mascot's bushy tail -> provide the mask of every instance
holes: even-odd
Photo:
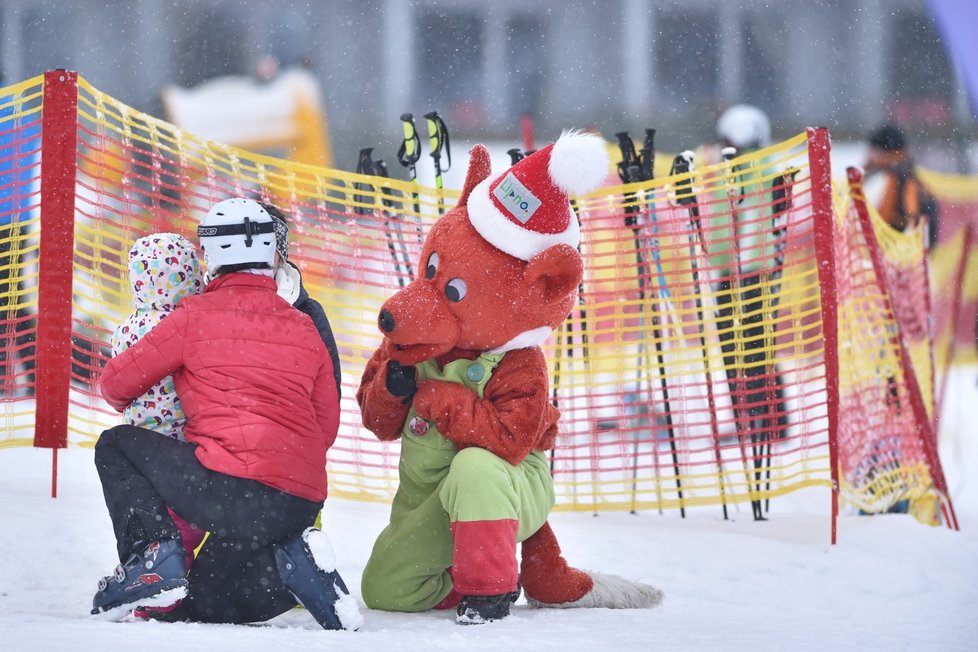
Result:
[[[570,566],[562,556],[559,545],[549,523],[545,523],[542,527],[522,544],[522,562],[520,574],[520,581],[530,606],[540,608],[652,608],[658,606],[663,598],[663,593],[654,587],[625,579],[617,576],[576,569]]]

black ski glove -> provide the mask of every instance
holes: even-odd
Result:
[[[394,396],[404,397],[403,404],[408,405],[410,404],[417,389],[417,383],[416,370],[413,365],[403,366],[394,360],[390,360],[388,363],[385,382],[387,390]]]

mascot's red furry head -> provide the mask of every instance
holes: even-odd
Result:
[[[385,303],[379,317],[379,326],[394,348],[390,356],[402,364],[412,364],[457,349],[472,351],[506,350],[541,344],[572,310],[584,269],[577,248],[580,229],[567,195],[583,194],[596,188],[607,174],[607,156],[602,138],[572,131],[500,175],[491,176],[489,153],[481,144],[472,149],[470,165],[458,205],[434,225],[422,250],[422,276]]]

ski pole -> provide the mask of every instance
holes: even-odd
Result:
[[[399,116],[402,123],[403,139],[397,153],[399,163],[407,169],[412,188],[412,198],[414,217],[416,223],[418,240],[419,244],[423,242],[423,233],[421,216],[419,184],[417,177],[417,163],[420,158],[420,137],[416,130],[412,113],[406,113]]]
[[[658,234],[658,224],[656,214],[654,197],[650,197],[648,201],[653,246],[651,251],[656,270],[656,281],[658,285],[658,295],[669,306],[671,301],[671,294],[665,276],[661,257]],[[654,145],[655,129],[646,129],[646,135],[642,150],[639,156],[641,180],[650,180],[654,179],[654,160],[655,154]]]
[[[664,332],[660,327],[658,312],[665,312],[670,305],[671,295],[665,279],[661,258],[654,196],[650,194],[647,199],[652,239],[650,245],[651,254],[656,268],[656,281],[658,288],[655,292],[658,297],[657,310],[652,312],[653,335],[659,369],[660,386],[663,396],[667,429],[673,447],[675,434],[668,384],[665,368],[663,339]],[[655,129],[647,128],[642,148],[638,157],[640,181],[651,181],[654,177],[654,168],[655,150],[654,145]]]
[[[372,185],[361,181],[354,182],[354,189],[359,192],[353,196],[355,204],[353,209],[356,214],[363,215],[370,213],[373,209],[362,204],[376,204],[376,200],[369,196],[374,194],[374,189]],[[368,176],[373,176],[373,161],[372,154],[373,148],[363,148],[359,150],[356,173]],[[361,192],[370,194],[357,194]]]
[[[430,153],[434,163],[438,213],[440,215],[445,212],[442,174],[451,168],[451,157],[449,133],[444,122],[435,110],[424,115],[427,122]],[[442,168],[441,161],[443,148],[447,161],[447,167]]]
[[[656,132],[655,128],[645,128],[645,136],[642,147],[639,154],[640,176],[641,180],[645,181],[654,180],[654,175],[655,148],[654,143]]]
[[[652,234],[652,244],[651,251],[656,270],[660,299],[665,302],[670,302],[671,296],[666,281],[661,258],[660,246],[654,196],[648,200],[648,214],[650,219]],[[652,180],[654,176],[654,167],[655,149],[654,145],[655,129],[646,128],[645,133],[645,138],[640,156],[640,163],[643,180]],[[728,514],[722,456],[719,445],[718,426],[713,429],[715,436],[715,451],[722,508],[724,519],[728,520]],[[661,381],[663,393],[667,393],[667,382],[664,373]],[[668,415],[668,423],[672,432],[672,416],[670,411]],[[657,340],[657,352],[661,350],[662,344]],[[656,316],[652,315],[655,324]]]
[[[582,280],[578,287],[577,301],[580,320],[580,328],[582,359],[585,377],[590,377],[589,350],[589,340],[587,330],[587,313]],[[573,324],[569,319],[560,323],[555,339],[558,344],[563,333],[566,347],[568,360],[574,356],[574,341]],[[560,375],[560,347],[556,346],[555,372],[552,393],[553,406],[558,407],[557,391]],[[571,209],[576,217],[580,230],[582,222],[580,210],[576,199],[572,197],[569,200]],[[556,446],[550,450],[550,470],[554,472]],[[587,392],[583,397],[585,415],[589,412]],[[576,248],[580,254],[581,246],[579,242]],[[508,150],[512,158],[514,150]],[[520,160],[524,156],[520,154]],[[576,483],[574,489],[576,495]]]
[[[395,262],[395,267],[398,273],[398,284],[402,287],[414,279],[414,272],[410,263],[410,258],[407,245],[404,240],[399,221],[391,217],[397,213],[393,210],[395,202],[391,198],[393,190],[383,185],[381,191],[382,203],[385,208],[385,231],[390,252]],[[373,165],[375,175],[382,178],[390,178],[385,162],[381,160],[375,160]],[[399,243],[406,275],[401,273],[396,252],[398,248],[394,245],[391,226],[394,222],[393,230],[395,231]]]
[[[770,341],[772,350],[776,338],[776,326],[787,239],[787,217],[793,203],[793,187],[796,170],[782,174],[772,181],[772,235],[774,242],[773,268],[768,274],[767,284],[770,303]],[[783,398],[782,383],[777,371],[773,350],[768,357],[766,376],[768,380],[767,402],[769,411],[773,410],[776,415],[772,423],[770,417],[768,427],[775,430],[780,439],[780,415]],[[767,448],[766,492],[770,493],[770,487],[772,450],[771,435],[769,432]],[[769,511],[769,496],[765,500],[765,512]]]
[[[666,281],[660,253],[657,222],[654,197],[648,199],[649,215],[652,229],[653,245],[651,252],[656,269],[656,281],[659,287],[658,292],[662,300],[669,304],[672,297]],[[645,141],[639,157],[641,180],[652,180],[654,176],[654,164],[655,152],[654,145],[655,129],[646,129]]]
[[[685,505],[678,459],[678,455],[662,345],[662,335],[657,314],[654,309],[651,314],[653,338],[667,424],[668,437],[676,480],[677,494],[679,500],[681,517],[685,518]],[[642,253],[641,229],[638,222],[638,216],[641,210],[635,199],[634,192],[625,196],[625,219],[624,224],[632,230],[638,274],[639,295],[642,313],[641,319],[644,323],[645,301],[646,297],[645,280],[646,275],[652,277]],[[627,132],[620,132],[616,135],[623,160],[618,165],[618,173],[623,183],[633,183],[641,180],[641,165],[635,151],[634,144]],[[639,355],[641,360],[645,355],[645,343],[640,341]],[[656,457],[657,441],[653,432],[653,456]],[[637,463],[633,483],[633,497],[637,482]],[[634,444],[634,453],[636,460],[638,455],[638,443],[637,438]],[[649,387],[650,401],[653,393]],[[640,379],[645,375],[639,370]],[[658,463],[654,467],[658,472]]]
[[[677,205],[686,207],[688,213],[690,228],[688,235],[691,274],[695,296],[694,300],[697,317],[697,327],[704,367],[708,410],[710,414],[710,428],[720,470],[721,493],[726,518],[725,487],[723,481],[722,458],[720,454],[720,444],[719,425],[716,413],[716,400],[714,395],[712,370],[706,336],[703,300],[704,294],[699,269],[697,245],[702,252],[706,254],[706,246],[702,231],[702,225],[698,201],[693,189],[691,174],[693,170],[693,152],[686,150],[674,158],[669,175],[689,175],[684,179],[677,181],[674,185]]]
[[[393,260],[398,281],[402,288],[405,284],[400,261],[390,228],[390,220],[386,210],[384,210],[384,230],[389,252]],[[372,157],[372,148],[362,148],[359,153],[356,173],[369,176],[378,176],[375,162]],[[374,186],[368,183],[359,181],[354,183],[355,190],[370,193],[373,197],[356,194],[353,200],[359,204],[373,203],[376,207],[376,198]],[[369,214],[373,209],[360,205],[354,205],[354,212],[361,215]]]
[[[746,381],[742,378],[747,355],[738,349],[739,334],[745,321],[742,304],[745,296],[743,289],[745,284],[740,243],[740,228],[739,205],[742,201],[744,192],[742,186],[739,193],[730,181],[734,173],[729,162],[736,156],[737,150],[732,147],[727,147],[720,151],[725,164],[725,182],[731,217],[733,255],[735,263],[734,279],[726,281],[730,292],[730,338],[735,341],[732,345],[733,360],[731,369],[727,370],[728,383],[732,377],[731,401],[735,417],[735,426],[738,436],[738,443],[752,507],[752,515],[755,520],[764,520],[760,500],[754,496],[760,489],[759,483],[755,486],[750,471],[750,464],[747,459],[746,442],[749,436],[752,443],[753,464],[756,469],[759,463],[749,406],[745,408],[744,403],[747,399]]]

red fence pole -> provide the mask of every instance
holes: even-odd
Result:
[[[839,389],[837,284],[833,240],[835,232],[831,181],[831,144],[828,130],[824,128],[807,128],[809,166],[811,173],[813,224],[820,293],[826,388],[826,409],[828,428],[832,488],[831,493],[831,543],[836,545],[839,498],[838,422],[839,418]]]
[[[77,122],[77,73],[63,70],[45,72],[42,114],[41,201],[41,223],[38,280],[38,307],[36,353],[36,403],[34,447],[52,448],[52,497],[56,497],[57,448],[67,447],[67,424],[71,366],[72,270],[74,246],[74,211]]]

